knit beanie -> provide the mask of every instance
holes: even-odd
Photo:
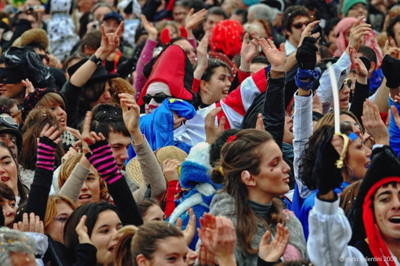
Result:
[[[367,7],[368,5],[368,4],[366,0],[345,0],[343,4],[343,15],[346,16],[347,16],[349,10],[355,5],[361,3],[366,5]]]

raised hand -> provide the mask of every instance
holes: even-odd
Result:
[[[86,244],[91,244],[93,245],[88,234],[88,230],[85,224],[87,219],[87,215],[83,215],[80,220],[77,226],[76,226],[75,230],[78,236],[79,243],[81,244],[88,243]]]
[[[140,108],[137,104],[135,100],[134,96],[127,93],[122,93],[118,95],[123,114],[123,118],[125,125],[133,138],[133,139],[135,143],[139,143],[143,140],[143,136],[140,130],[139,126],[140,112]]]
[[[301,46],[303,42],[306,37],[312,37],[316,39],[318,39],[320,37],[320,33],[319,32],[314,34],[312,34],[312,30],[320,21],[318,20],[316,20],[308,24],[302,33],[299,42],[298,47],[300,47]]]
[[[144,28],[149,35],[149,39],[154,41],[157,40],[158,32],[155,26],[147,20],[146,15],[145,17],[142,13],[141,18],[141,20]]]
[[[389,143],[389,135],[386,127],[380,116],[379,110],[377,106],[371,101],[368,98],[363,105],[363,110],[362,121],[364,126],[366,130],[374,139],[377,144],[381,144],[388,145]]]
[[[202,244],[200,247],[198,259],[199,263],[200,266],[212,266],[216,265],[215,262],[215,258],[212,252],[211,252]]]
[[[34,92],[35,90],[35,89],[33,85],[28,78],[26,79],[25,79],[21,81],[22,83],[26,88],[25,93],[25,97],[29,95],[29,94]]]
[[[351,62],[355,69],[358,79],[365,79],[365,82],[368,75],[368,70],[360,58],[357,52],[354,48],[350,47],[349,46],[350,58]]]
[[[178,167],[179,167],[181,163],[180,161],[176,159],[169,158],[163,161],[163,172],[165,179],[166,177],[167,182],[174,180],[178,180],[179,178]]]
[[[306,37],[302,43],[302,45],[298,47],[297,51],[296,52],[296,59],[301,69],[315,70],[317,58],[316,54],[318,50],[316,46],[317,39],[310,37]]]
[[[273,240],[270,240],[271,236],[271,232],[267,231],[263,236],[259,244],[259,257],[267,262],[277,262],[283,254],[287,246],[289,239],[289,233],[288,228],[284,227],[280,222],[277,226],[277,232]]]
[[[55,152],[57,145],[62,141],[59,137],[61,134],[57,126],[51,126],[47,123],[43,128],[40,134],[40,138],[38,140],[37,152],[36,167],[38,168],[45,169],[49,171],[53,171],[54,169]]]
[[[397,47],[394,40],[392,39],[388,40],[385,43],[383,50],[384,55],[389,55],[394,58],[399,59],[400,59],[400,48]]]
[[[193,239],[194,236],[196,231],[196,218],[194,213],[192,209],[190,208],[187,210],[189,214],[189,221],[185,229],[183,230],[182,231],[183,234],[187,244],[189,245]],[[179,217],[176,222],[176,227],[181,230],[182,226],[182,221]]]
[[[22,219],[22,221],[13,224],[13,229],[18,230],[24,232],[31,232],[44,234],[44,228],[43,221],[41,221],[39,216],[34,214],[35,213],[30,213],[28,216],[28,213],[24,213]]]
[[[262,113],[259,113],[257,116],[256,125],[255,129],[256,127],[256,129],[264,131],[265,129],[264,120],[263,122],[263,117]]]
[[[236,245],[236,234],[235,229],[231,220],[225,217],[219,216],[212,218],[210,214],[205,214],[208,216],[205,218],[206,224],[203,219],[202,227],[198,229],[199,236],[203,244],[214,256],[219,265],[234,265],[235,259],[234,252]],[[230,264],[227,263],[229,260]]]
[[[348,47],[351,47],[358,51],[359,47],[360,47],[363,36],[367,34],[371,29],[371,25],[364,22],[362,21],[365,19],[363,16],[356,19],[358,20],[355,22],[350,30],[349,41]]]
[[[118,27],[116,31],[113,33],[106,33],[105,30],[104,25],[101,26],[101,31],[102,37],[101,41],[100,50],[104,56],[99,58],[104,59],[106,58],[119,47],[120,43],[120,39],[122,35],[123,32],[124,22],[121,22]]]
[[[94,144],[105,139],[105,138],[102,133],[97,134],[96,132],[90,131],[90,126],[92,118],[92,112],[88,111],[86,114],[83,126],[82,135],[82,149],[84,154],[91,152],[89,146]]]
[[[217,114],[221,111],[222,107],[219,107],[212,110],[206,115],[205,120],[206,141],[207,143],[211,144],[215,142],[215,141],[218,137],[220,135],[224,132],[225,121],[225,117],[221,117],[218,126],[215,126],[215,121]]]
[[[201,80],[202,76],[207,68],[208,66],[208,49],[209,39],[212,33],[208,32],[207,31],[199,43],[198,47],[197,48],[197,64],[196,68],[194,72],[194,78]]]
[[[193,7],[188,13],[185,20],[185,28],[189,31],[191,31],[195,29],[199,24],[203,22],[207,13],[207,9],[202,9],[196,12],[195,13]]]
[[[51,126],[48,124],[46,124],[43,128],[40,134],[40,141],[42,141],[43,137],[46,137],[52,141],[56,144],[59,144],[61,141],[62,140],[58,137],[61,135],[61,131],[60,130],[59,131],[57,126]]]
[[[248,42],[249,36],[247,32],[244,36],[243,40],[240,54],[241,58],[240,65],[240,70],[247,72],[251,71],[250,70],[250,66],[251,62],[259,53],[259,46],[260,40],[257,34],[258,33],[252,33],[252,40]]]
[[[282,43],[279,49],[276,47],[272,40],[268,39],[261,39],[260,42],[261,47],[264,53],[271,65],[271,70],[277,71],[280,72],[285,72],[285,65],[287,57],[285,52],[284,43]]]

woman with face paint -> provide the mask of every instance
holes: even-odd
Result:
[[[283,159],[281,150],[268,132],[254,129],[245,129],[229,137],[221,151],[221,159],[210,175],[215,183],[224,183],[225,188],[223,192],[215,194],[210,205],[210,214],[226,216],[235,224],[238,242],[235,252],[237,265],[256,265],[258,249],[257,248],[266,230],[272,230],[272,235],[276,235],[278,225],[284,222],[289,231],[290,236],[287,246],[280,255],[289,260],[304,259],[306,246],[301,224],[294,215],[284,212],[279,197],[289,191],[289,174],[290,168]]]

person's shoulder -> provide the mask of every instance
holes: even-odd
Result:
[[[302,230],[302,225],[300,221],[293,211],[287,209],[283,209],[281,212],[281,213],[285,219],[287,226],[294,227],[300,227]]]
[[[215,215],[231,216],[235,214],[235,202],[233,197],[226,192],[219,192],[214,195],[210,205],[210,210],[211,214]]]

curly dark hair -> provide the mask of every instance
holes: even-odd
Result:
[[[307,143],[303,152],[299,166],[299,175],[304,185],[308,186],[308,189],[313,190],[317,189],[317,185],[316,180],[313,176],[313,171],[315,163],[317,159],[317,151],[318,147],[320,147],[319,143],[324,142],[333,138],[334,134],[334,127],[329,125],[323,125],[317,129],[309,139]],[[347,135],[352,132],[352,126],[346,123],[341,123],[341,132]],[[345,167],[342,171],[346,171]]]

